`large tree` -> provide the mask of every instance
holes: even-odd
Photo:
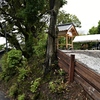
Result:
[[[81,23],[79,19],[78,19],[76,15],[71,14],[67,13],[63,10],[61,11],[59,11],[57,19],[57,24],[61,24],[70,23],[75,23],[73,24],[77,27],[81,27]]]
[[[98,25],[97,26],[93,26],[90,30],[89,28],[89,34],[100,34],[100,21],[98,21]]]
[[[0,35],[1,37],[5,37],[5,28],[4,24],[5,22],[6,26],[7,39],[12,46],[17,49],[22,51],[23,55],[27,58],[31,58],[34,53],[34,45],[37,45],[38,40],[37,38],[43,28],[45,24],[44,17],[44,15],[48,8],[48,0],[2,0],[0,3],[0,17],[2,21],[1,20],[0,29],[1,30]]]
[[[56,26],[57,18],[58,13],[60,8],[66,3],[66,0],[49,0],[49,6],[50,12],[49,10],[50,18],[50,23],[48,33],[47,48],[46,54],[45,65],[45,70],[46,68],[45,72],[49,72],[48,71],[51,67],[51,66],[55,64],[55,61],[57,61],[57,40],[58,30]]]
[[[17,49],[22,51],[23,55],[27,58],[29,58],[33,56],[34,52],[34,46],[37,45],[38,40],[37,37],[40,32],[41,34],[41,31],[43,28],[45,24],[44,18],[45,13],[50,15],[50,23],[49,28],[48,35],[46,55],[45,64],[45,68],[48,69],[54,62],[57,56],[56,55],[57,47],[56,49],[57,43],[57,35],[58,31],[56,27],[57,16],[60,8],[60,6],[61,8],[66,1],[67,0],[2,0],[0,8],[0,15],[4,21],[6,25],[7,41],[8,39],[9,43]],[[5,37],[4,27],[1,27],[1,29],[0,36]],[[2,26],[3,26],[2,22],[1,25]]]
[[[97,29],[98,28],[94,26],[90,29],[89,30],[89,34],[97,34],[98,33]]]

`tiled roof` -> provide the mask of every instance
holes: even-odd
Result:
[[[75,25],[73,23],[69,23],[67,24],[57,25],[60,32],[61,31],[69,30],[72,25]]]

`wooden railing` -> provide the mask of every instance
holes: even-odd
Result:
[[[59,50],[58,51],[57,55],[58,57],[58,63],[59,67],[60,67],[68,73],[69,77],[69,82],[71,82],[75,81],[83,86],[84,90],[95,100],[100,100],[100,75],[84,65],[75,60],[75,55],[70,55],[70,56]]]

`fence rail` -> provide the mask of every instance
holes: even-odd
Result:
[[[84,65],[80,63],[75,60],[75,55],[70,55],[70,56],[63,52],[59,50],[58,50],[57,54],[58,58],[58,63],[59,67],[60,67],[64,70],[69,74],[69,82],[73,82],[74,80],[78,83],[82,85],[85,91],[95,100],[100,100],[100,75],[99,75],[89,68]]]

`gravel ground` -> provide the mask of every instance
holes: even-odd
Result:
[[[85,64],[85,65],[93,70],[99,74],[100,74],[100,50],[61,50],[64,52],[70,54],[68,55],[74,54],[75,55],[75,59],[81,63]]]

